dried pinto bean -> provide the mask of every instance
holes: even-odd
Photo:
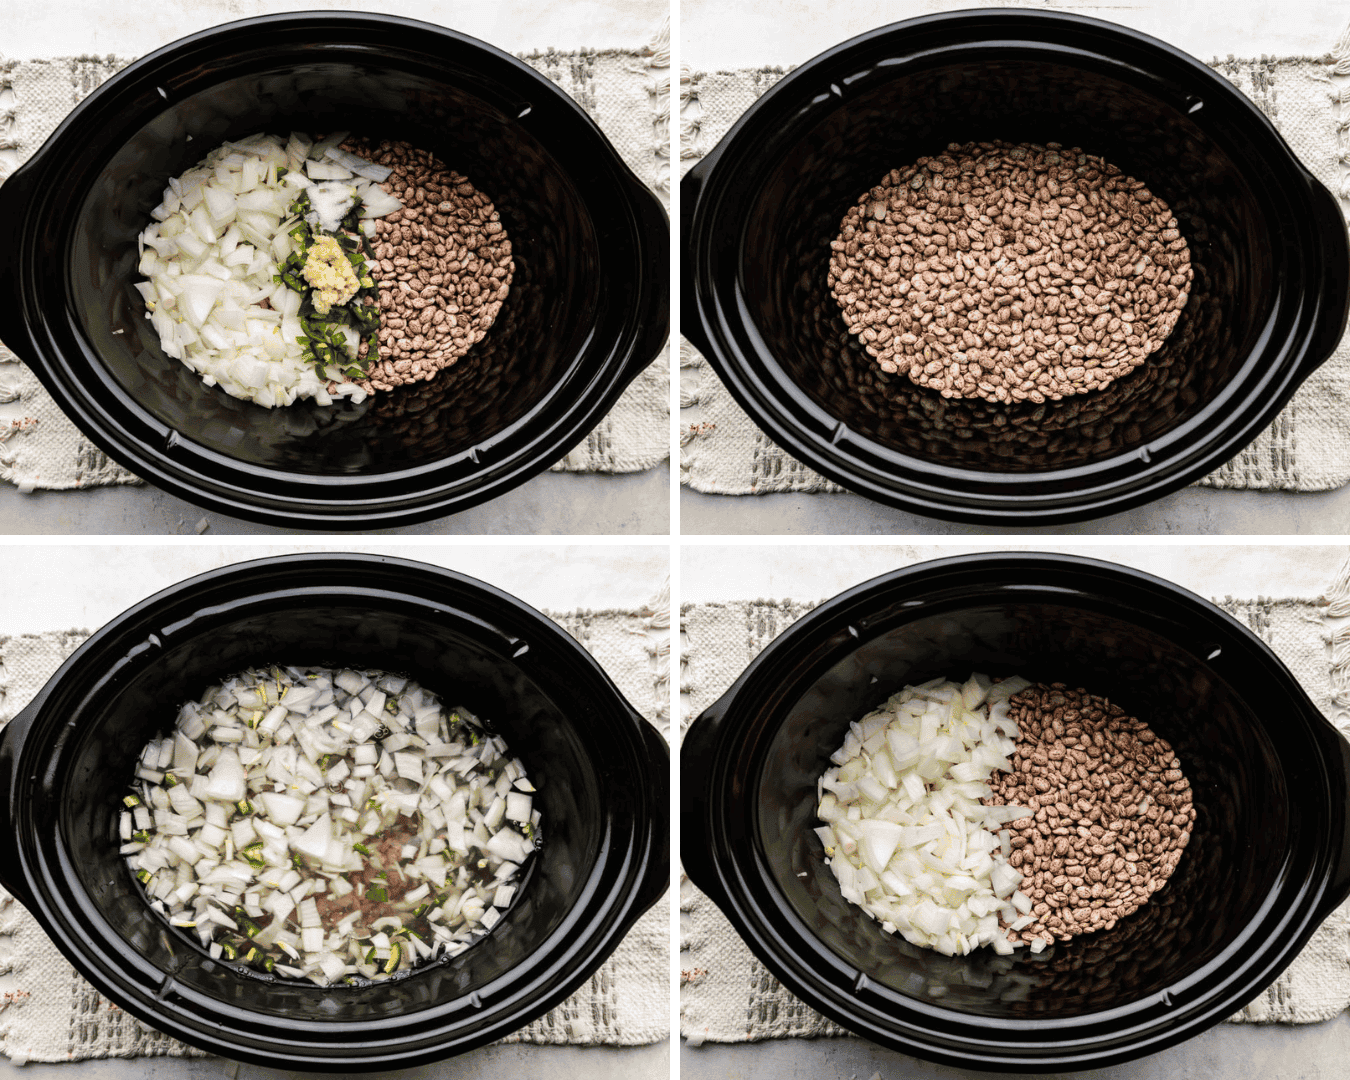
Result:
[[[994,774],[986,804],[1026,806],[1035,813],[1007,826],[1024,879],[1018,888],[1032,900],[1036,922],[1007,936],[1014,941],[1068,939],[1078,934],[1109,928],[1144,904],[1171,876],[1190,837],[1195,819],[1190,786],[1170,745],[1143,723],[1104,699],[1057,683],[1035,685],[1010,699],[1009,714],[1020,730],[1010,772]]]
[[[1058,145],[986,143],[952,144],[945,153],[891,172],[847,211],[831,252],[827,281],[848,327],[885,374],[899,373],[948,397],[979,398],[997,402],[1044,401],[1100,389],[1142,365],[1170,334],[1188,300],[1193,279],[1188,246],[1169,207],[1143,184],[1094,156]]]
[[[367,380],[358,383],[368,390],[385,390],[431,378],[464,355],[487,334],[507,296],[515,270],[511,242],[491,201],[464,177],[448,169],[432,155],[405,142],[381,141],[377,146],[350,139],[342,147],[368,160],[392,168],[391,176],[380,186],[403,201],[404,208],[377,220],[372,246],[380,262],[377,272],[381,326],[377,359],[370,365]],[[367,356],[367,345],[361,345],[360,356]]]

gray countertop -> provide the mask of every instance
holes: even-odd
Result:
[[[683,488],[680,493],[682,532],[687,535],[816,534],[1007,535],[1021,533],[1081,535],[1350,534],[1350,487],[1322,493],[1231,491],[1190,488],[1126,513],[1079,524],[1034,530],[985,529],[906,514],[853,494],[782,494],[739,497],[708,495]],[[641,473],[617,475],[545,473],[496,499],[460,514],[385,533],[393,535],[475,534],[562,535],[608,534],[665,535],[669,528],[669,471],[664,464]],[[24,493],[0,483],[0,531],[9,534],[193,534],[204,517],[211,535],[271,534],[285,532],[200,508],[150,486],[89,489],[85,491]]]
[[[1345,1015],[1321,1024],[1293,1026],[1220,1025],[1173,1048],[1124,1065],[1083,1072],[1056,1075],[1083,1080],[1243,1080],[1308,1080],[1345,1077],[1350,1071],[1350,1016]],[[969,1071],[922,1061],[855,1038],[830,1038],[814,1040],[782,1040],[752,1044],[708,1044],[695,1048],[680,1046],[680,1080],[747,1080],[767,1076],[777,1080],[869,1080],[878,1072],[884,1080],[972,1080],[1001,1077],[1006,1074]]]
[[[379,534],[406,535],[459,534],[585,534],[666,535],[669,530],[669,469],[664,461],[659,467],[633,474],[544,473],[499,497],[462,513],[401,529],[379,530]],[[11,485],[0,483],[0,534],[194,534],[204,518],[208,534],[310,534],[264,526],[200,508],[148,485],[95,488],[77,491],[41,491],[25,494]]]
[[[322,1075],[362,1076],[368,1080],[430,1080],[446,1076],[461,1080],[666,1080],[669,1074],[670,1048],[669,1041],[640,1047],[492,1045],[445,1062],[396,1072]],[[0,1080],[293,1080],[310,1080],[318,1074],[269,1069],[220,1059],[146,1058],[94,1060],[72,1063],[17,1065],[0,1055]]]
[[[1116,535],[1281,534],[1329,535],[1350,533],[1350,490],[1349,486],[1328,492],[1300,493],[1187,488],[1131,511],[1077,524],[1036,529],[993,529],[936,520],[896,510],[851,493],[781,494],[741,496],[708,495],[685,488],[681,490],[681,526],[683,534],[918,534],[925,535],[1094,534]]]

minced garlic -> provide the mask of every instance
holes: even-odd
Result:
[[[347,257],[334,237],[324,236],[310,247],[302,274],[313,290],[312,299],[315,311],[319,315],[326,315],[333,306],[345,304],[356,294],[361,285]]]

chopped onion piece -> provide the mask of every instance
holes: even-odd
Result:
[[[296,246],[289,233],[299,219],[286,213],[302,188],[327,209],[322,221],[330,233],[338,230],[355,192],[352,172],[330,159],[307,163],[325,178],[317,183],[304,175],[302,150],[320,150],[294,134],[289,142],[259,133],[239,143],[225,143],[180,177],[173,177],[138,240],[138,270],[150,280],[136,283],[164,354],[182,361],[209,385],[218,385],[229,394],[267,407],[287,405],[302,397],[331,402],[335,395],[362,401],[367,393],[340,373],[338,364],[327,369],[334,381],[323,380],[306,358],[298,317],[301,294],[273,282],[282,264]],[[390,197],[364,176],[357,181],[376,194],[374,209],[363,200],[362,221],[391,213]],[[163,772],[166,766],[145,762],[145,770]],[[294,299],[279,304],[279,291]]]
[[[378,182],[383,182],[393,173],[391,168],[370,163],[355,155],[334,146],[325,149],[324,156],[349,170],[354,174]]]

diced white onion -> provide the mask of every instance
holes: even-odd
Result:
[[[851,725],[819,783],[818,816],[825,825],[815,830],[845,900],[858,905],[886,931],[947,955],[960,955],[987,944],[1003,955],[1015,951],[1006,929],[1021,929],[1033,920],[1031,899],[1017,890],[1023,875],[1009,864],[1011,837],[1002,826],[1031,814],[1030,808],[982,805],[993,772],[1007,769],[1018,729],[1007,713],[1007,699],[1030,684],[1019,677],[998,682],[976,672],[963,685],[936,679],[893,695],[884,705]]]
[[[360,189],[363,221],[383,216],[403,206],[370,179],[384,168],[365,163],[359,179],[334,159],[306,161],[302,149],[322,155],[336,134],[311,147],[307,138],[293,134],[288,141],[262,134],[222,145],[181,176],[173,178],[139,238],[139,270],[149,280],[136,283],[163,351],[233,396],[271,407],[288,405],[301,398],[331,401],[334,394],[361,400],[366,392],[340,376],[330,387],[305,359],[298,313],[301,296],[273,282],[280,265],[294,250],[289,232],[299,220],[285,215],[301,188],[310,191],[314,220],[329,233],[336,232]],[[294,309],[277,303],[278,291],[294,298]],[[145,762],[146,771],[163,771],[164,767]],[[307,167],[320,182],[303,175]]]

